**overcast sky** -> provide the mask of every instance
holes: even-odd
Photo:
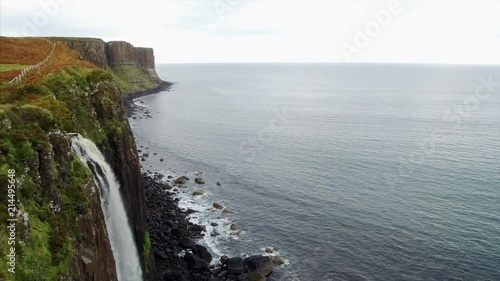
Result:
[[[157,63],[178,62],[384,62],[437,63],[500,64],[500,0],[281,0],[85,0],[1,0],[0,34],[4,36],[56,36],[99,37],[106,41],[115,40],[129,41],[136,46],[154,47]]]

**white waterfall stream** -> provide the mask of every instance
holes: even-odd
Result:
[[[105,160],[102,154],[93,142],[79,135],[72,136],[72,149],[79,157],[82,162],[93,171],[94,180],[99,189],[101,201],[101,206],[105,217],[105,221],[112,249],[116,264],[117,273],[119,281],[137,281],[142,280],[142,273],[137,250],[120,192],[120,186],[110,166]]]

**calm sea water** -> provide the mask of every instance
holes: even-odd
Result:
[[[500,67],[404,65],[278,64],[211,64],[207,65],[159,65],[159,74],[163,79],[177,83],[171,92],[141,98],[154,118],[132,120],[139,143],[160,155],[148,158],[144,168],[170,173],[193,175],[201,171],[207,180],[206,195],[193,199],[189,193],[198,188],[192,184],[182,196],[184,204],[203,211],[194,217],[202,222],[222,220],[220,213],[209,208],[212,202],[221,202],[234,212],[228,218],[235,221],[243,231],[239,239],[228,238],[227,231],[217,238],[207,238],[206,242],[216,254],[262,253],[264,247],[271,246],[287,259],[287,265],[277,271],[272,280],[500,280],[500,84],[488,84],[489,79],[500,82]]]

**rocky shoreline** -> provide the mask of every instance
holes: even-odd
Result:
[[[248,257],[232,257],[222,256],[219,261],[214,261],[211,254],[205,246],[199,245],[196,241],[203,238],[206,230],[204,226],[189,222],[188,216],[196,211],[181,209],[174,195],[177,187],[173,187],[168,183],[164,181],[165,175],[149,171],[142,173],[142,179],[145,193],[146,205],[148,215],[146,221],[151,245],[150,250],[154,255],[154,261],[157,275],[155,280],[172,281],[266,281],[267,277],[271,275],[275,267],[282,264],[282,259],[278,257],[255,255]],[[127,95],[123,99],[129,118],[152,118],[148,110],[134,104],[135,99],[141,97],[157,93],[170,88],[173,83],[164,82],[156,88]],[[173,178],[168,176],[173,184],[179,181],[188,181],[186,177]],[[142,150],[137,150],[143,162],[149,155],[149,153],[141,154]],[[205,181],[197,177],[194,182],[201,184]]]
[[[143,179],[148,213],[147,224],[149,229],[151,244],[151,249],[154,253],[158,280],[171,281],[265,281],[274,269],[276,261],[269,256],[255,255],[248,257],[231,257],[223,256],[216,263],[212,263],[212,256],[206,247],[197,244],[196,240],[204,236],[205,227],[188,222],[187,216],[194,211],[189,209],[185,210],[180,209],[174,196],[173,187],[162,181],[163,175],[156,173],[143,173]]]
[[[158,92],[169,90],[174,83],[169,82],[165,81],[161,81],[158,86],[155,87],[150,89],[139,91],[134,92],[127,94],[123,96],[123,102],[125,106],[126,112],[128,117],[136,110],[136,106],[134,104],[134,100],[138,98],[150,95],[160,93]]]

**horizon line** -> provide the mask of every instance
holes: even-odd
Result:
[[[444,62],[446,63],[440,62],[347,62],[333,61],[329,62],[307,61],[285,61],[281,62],[275,61],[257,61],[253,62],[243,61],[234,61],[230,62],[160,62],[154,63],[159,65],[164,64],[326,64],[349,65],[428,65],[451,66],[496,66],[500,67],[500,63],[472,63]]]

